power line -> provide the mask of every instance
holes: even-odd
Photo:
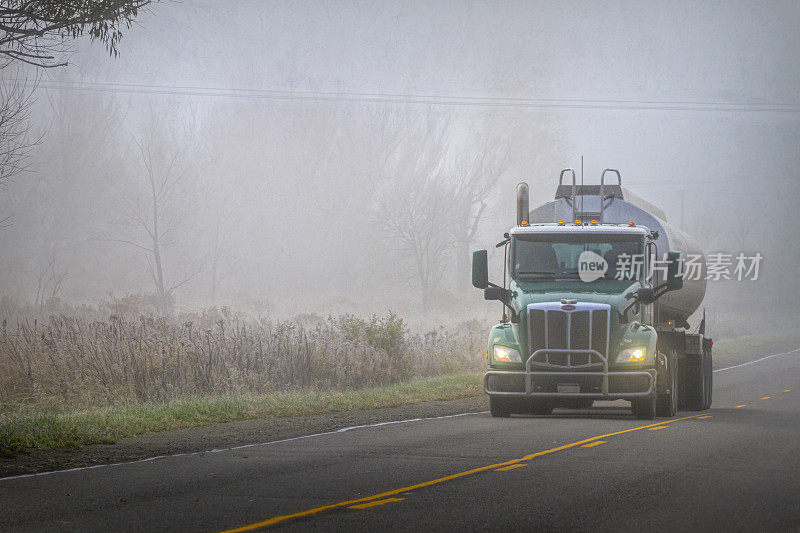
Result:
[[[195,86],[54,81],[26,82],[21,79],[21,83],[46,89],[58,89],[135,94],[145,94],[214,97],[331,102],[352,102],[394,104],[499,107],[587,109],[679,111],[748,112],[800,113],[800,103],[751,102],[614,100],[588,99],[545,99],[502,97],[482,97],[381,93],[298,91],[289,91],[258,89],[222,88]]]
[[[723,191],[722,187],[730,186],[739,183],[735,180],[728,180],[718,179],[705,181],[700,179],[693,181],[637,181],[623,182],[623,187],[632,186],[652,186],[670,190],[666,192],[686,190],[691,190],[707,186],[714,187],[717,192]],[[797,184],[797,178],[793,177],[789,177],[769,176],[764,180],[771,184]],[[728,191],[732,194],[739,194],[739,191]],[[741,182],[744,183],[753,183],[751,182]],[[758,187],[758,184],[753,185]]]

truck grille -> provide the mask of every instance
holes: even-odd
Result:
[[[530,354],[541,349],[572,349],[579,350],[594,349],[606,357],[608,352],[609,316],[609,306],[602,304],[577,304],[572,311],[562,310],[560,304],[549,303],[547,304],[533,304],[528,307],[529,340]],[[544,352],[537,355],[533,363],[534,366],[559,367],[566,369],[591,365],[602,369],[602,362],[597,358],[585,353],[562,353]]]

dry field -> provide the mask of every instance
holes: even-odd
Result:
[[[151,315],[98,317],[98,313],[52,315],[44,319],[27,316],[6,317],[0,325],[0,455],[9,455],[22,448],[67,446],[90,442],[109,442],[118,437],[141,432],[263,416],[279,416],[391,405],[433,399],[457,397],[480,392],[476,373],[484,366],[486,325],[473,321],[418,334],[409,332],[402,319],[394,314],[364,318],[348,315],[323,319],[310,314],[290,321],[247,320],[229,312],[213,311],[170,319]]]

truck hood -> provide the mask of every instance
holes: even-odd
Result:
[[[610,335],[609,344],[612,351],[617,351],[629,327],[620,323],[620,314],[633,300],[626,297],[631,293],[636,291],[640,286],[639,282],[608,280],[597,280],[601,282],[585,283],[579,280],[559,280],[524,284],[518,284],[513,280],[510,286],[513,296],[513,305],[520,314],[518,333],[518,341],[521,349],[528,345],[527,307],[531,304],[554,302],[559,302],[563,299],[576,300],[578,304],[583,303],[606,304],[610,306]],[[643,338],[653,333],[649,330],[638,334]]]
[[[578,280],[562,280],[556,281],[525,283],[517,283],[512,280],[511,289],[520,312],[526,310],[529,304],[549,302],[558,302],[562,299],[574,299],[578,302],[608,304],[614,310],[620,312],[632,301],[625,297],[630,293],[636,291],[640,286],[638,282],[629,282],[613,280],[604,280],[599,282],[585,283]]]

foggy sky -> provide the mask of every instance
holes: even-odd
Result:
[[[175,279],[199,271],[175,296],[184,308],[209,305],[212,256],[217,249],[220,280],[215,301],[274,313],[395,310],[417,313],[419,297],[407,260],[379,230],[372,201],[378,183],[401,182],[407,169],[388,164],[400,130],[427,115],[447,130],[446,165],[486,146],[502,146],[508,157],[471,248],[492,248],[513,220],[513,185],[521,179],[531,183],[533,205],[552,199],[559,169],[586,161],[586,182],[596,183],[603,167],[620,168],[624,185],[667,211],[668,219],[690,232],[709,250],[762,251],[767,258],[762,287],[709,287],[708,305],[720,309],[757,294],[769,305],[789,305],[796,315],[800,282],[785,275],[800,258],[800,249],[789,227],[773,221],[791,218],[800,199],[797,171],[800,161],[800,4],[793,2],[336,2],[254,2],[171,2],[157,5],[126,33],[117,59],[109,59],[101,46],[79,41],[69,67],[44,73],[34,117],[36,131],[46,135],[32,158],[32,172],[17,176],[8,191],[0,192],[0,214],[14,212],[14,227],[0,231],[0,293],[32,302],[39,274],[52,256],[67,274],[60,296],[68,301],[93,303],[109,295],[153,291],[140,251],[108,239],[138,237],[123,216],[126,203],[142,194],[142,166],[135,142],[147,141],[177,155],[182,176],[171,210],[178,222],[167,255],[168,272]],[[377,102],[267,98],[257,94],[198,95],[188,88],[400,95]],[[464,277],[444,271],[437,307],[442,311],[486,308],[479,292],[459,282]],[[421,104],[409,96],[484,98],[473,105]],[[152,87],[76,86],[76,82],[147,85]],[[543,100],[559,100],[559,107],[540,107]]]

